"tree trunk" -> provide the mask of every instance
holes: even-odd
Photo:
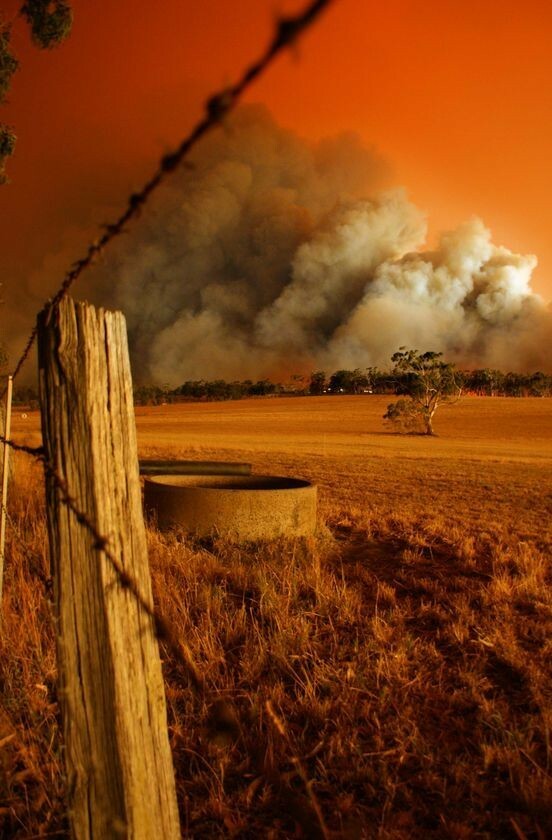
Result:
[[[57,479],[47,474],[48,522],[56,603],[59,693],[64,729],[68,804],[72,835],[79,840],[112,840],[129,837],[138,840],[177,840],[180,836],[172,762],[168,739],[164,691],[158,647],[151,618],[128,587],[124,587],[106,552],[97,547],[86,523],[65,505],[59,483],[63,481],[74,504],[108,541],[107,549],[137,586],[146,603],[152,603],[144,523],[142,516],[132,391],[124,317],[64,298],[51,313],[39,315],[39,368],[43,437],[46,456],[57,472]]]
[[[432,424],[433,418],[436,408],[434,408],[427,412],[425,419],[426,429],[426,435],[430,436],[434,435],[433,425]]]

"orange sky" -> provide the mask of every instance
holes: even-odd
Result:
[[[246,98],[266,103],[279,123],[311,138],[353,129],[389,161],[393,171],[392,183],[405,185],[413,201],[428,212],[433,233],[452,226],[477,213],[493,231],[495,243],[540,257],[533,287],[547,298],[552,297],[552,239],[549,234],[552,205],[552,85],[552,6],[545,0],[439,0],[385,0],[337,0],[295,51],[280,58]],[[32,48],[21,20],[15,26],[13,41],[22,65],[13,83],[9,106],[0,110],[0,118],[15,125],[19,139],[16,156],[8,165],[13,184],[0,189],[0,258],[4,299],[17,301],[20,329],[32,323],[37,300],[24,291],[25,277],[32,274],[35,296],[52,288],[42,259],[74,234],[77,241],[85,225],[106,220],[106,207],[118,211],[121,200],[151,172],[159,155],[173,146],[199,116],[204,98],[237,75],[266,46],[277,10],[297,10],[304,2],[271,0],[168,0],[158,4],[127,0],[75,0],[75,26],[70,40],[59,50],[45,53]],[[8,17],[21,2],[1,0]]]

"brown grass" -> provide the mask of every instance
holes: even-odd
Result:
[[[208,698],[196,698],[178,664],[165,655],[166,690],[183,830],[194,838],[222,837],[481,838],[543,838],[551,835],[552,769],[550,764],[552,617],[550,558],[552,458],[549,448],[552,412],[551,400],[468,399],[437,414],[438,439],[404,438],[385,433],[381,421],[386,399],[361,397],[248,401],[230,404],[168,406],[137,411],[141,455],[249,459],[255,470],[312,477],[320,487],[320,529],[316,538],[241,547],[219,539],[197,542],[149,530],[150,554],[156,602],[179,628],[208,684]],[[0,834],[5,837],[66,836],[53,641],[39,476],[19,457],[12,496],[4,602],[4,633],[0,643]],[[36,441],[36,417],[14,422],[17,440]]]

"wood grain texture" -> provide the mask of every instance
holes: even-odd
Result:
[[[180,838],[173,769],[168,739],[164,690],[159,653],[152,621],[129,590],[121,587],[116,571],[104,552],[94,547],[90,532],[63,502],[59,489],[51,477],[47,479],[48,522],[56,602],[59,681],[66,754],[68,805],[73,836],[81,840],[125,837],[151,840]],[[148,603],[153,602],[142,513],[131,381],[124,315],[112,313],[64,298],[49,316],[39,316],[39,364],[42,423],[46,455],[66,484],[75,503],[108,539],[108,548],[135,582]]]

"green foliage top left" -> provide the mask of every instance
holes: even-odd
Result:
[[[18,68],[19,63],[11,51],[10,46],[10,41],[11,33],[9,27],[2,28],[0,23],[0,104],[4,103],[11,84],[12,77]]]
[[[50,49],[62,43],[70,34],[73,21],[73,13],[70,3],[65,0],[26,0],[20,10],[20,14],[30,27],[32,40],[40,49]],[[12,24],[4,23],[0,15],[0,105],[4,104],[11,85],[13,75],[19,67],[19,62],[10,49],[11,28]],[[13,155],[16,142],[16,135],[11,127],[0,123],[0,186],[9,182],[5,169],[7,159]]]
[[[0,158],[12,155],[16,144],[16,137],[12,129],[8,126],[0,125]]]
[[[73,14],[70,4],[64,0],[26,0],[21,9],[21,14],[29,24],[33,41],[39,48],[50,49],[60,44],[67,38],[71,31],[73,20]]]

